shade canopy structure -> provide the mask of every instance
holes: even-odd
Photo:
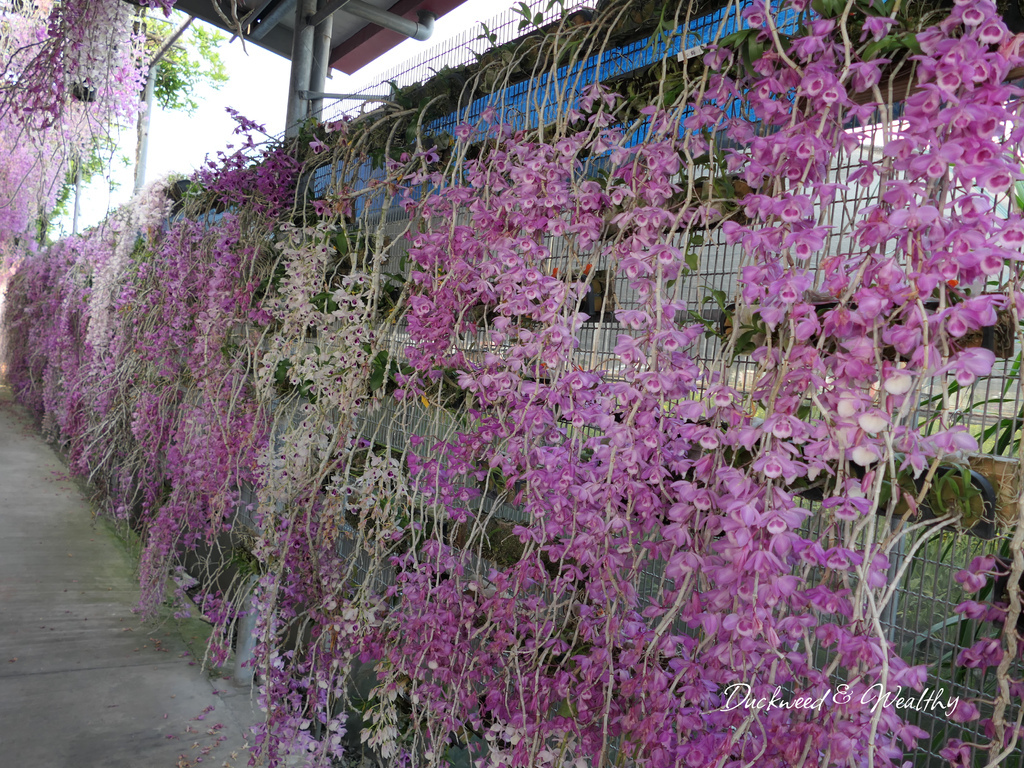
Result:
[[[294,0],[177,0],[176,9],[281,55],[292,62],[285,135],[296,136],[304,120],[321,117],[324,96],[324,85],[328,71],[333,68],[350,75],[409,38],[425,41],[431,37],[434,19],[462,5],[464,0]],[[138,0],[125,0],[136,5]]]
[[[432,28],[432,19],[440,17],[463,4],[464,0],[324,0],[315,3],[316,12],[296,14],[297,7],[303,0],[209,0],[177,0],[175,8],[209,23],[231,34],[238,34],[240,27],[245,39],[289,59],[293,59],[293,39],[298,28],[311,23],[315,27],[329,19],[330,35],[328,60],[330,67],[350,75],[410,37],[426,40]],[[238,19],[238,26],[229,25],[224,19]],[[216,11],[215,4],[219,4],[223,16]],[[304,17],[305,25],[298,20]]]

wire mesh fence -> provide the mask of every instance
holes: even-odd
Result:
[[[522,35],[522,23],[528,19],[522,9],[517,6],[428,48],[418,55],[379,74],[372,75],[372,80],[356,86],[356,93],[371,95],[386,94],[391,86],[402,88],[428,80],[442,70],[474,65],[487,49],[509,43]],[[529,8],[530,20],[527,26],[535,26],[534,19],[539,14],[542,20],[540,25],[551,23],[564,15],[591,9],[596,4],[594,0],[566,5],[545,0],[530,0],[522,4]],[[353,114],[361,110],[349,103],[339,102],[325,109],[323,121],[335,120],[346,114]]]
[[[998,360],[991,375],[964,387],[951,380],[926,392],[914,417],[923,424],[966,426],[982,446],[980,453],[969,457],[970,467],[986,478],[1001,478],[986,500],[990,526],[920,525],[909,535],[898,519],[889,530],[880,517],[874,536],[892,539],[891,564],[892,598],[882,617],[885,635],[908,663],[929,665],[928,688],[944,692],[938,698],[994,696],[994,676],[955,666],[956,658],[979,639],[991,635],[993,628],[954,611],[967,596],[953,576],[980,555],[1008,556],[1008,530],[998,520],[1016,518],[1015,457],[1019,454],[1024,408],[1019,384],[1020,356],[1015,330],[1002,315],[998,324],[967,344],[992,349]],[[427,136],[452,135],[459,123],[476,124],[488,109],[498,109],[515,130],[542,127],[580,98],[586,86],[597,81],[624,87],[637,71],[671,59],[684,64],[694,61],[707,43],[743,28],[735,4],[698,18],[669,35],[641,38],[564,66],[553,66],[517,80],[487,84],[444,117],[431,121],[424,131]],[[615,338],[631,332],[615,319],[615,311],[640,306],[629,281],[611,271],[611,251],[596,248],[585,262],[564,250],[561,238],[549,235],[543,240],[548,274],[589,284],[580,308],[591,317],[580,331],[574,362],[582,368],[616,376]],[[851,149],[831,171],[838,188],[833,206],[821,212],[820,221],[831,228],[826,253],[848,252],[858,246],[850,238],[851,226],[879,196],[879,183],[851,184],[848,175],[865,161],[881,161],[882,137],[899,126],[901,104],[894,103],[885,119],[876,114],[873,122],[852,121],[847,128]],[[720,227],[708,226],[697,241],[688,230],[671,243],[699,255],[699,264],[677,285],[676,292],[712,329],[739,320],[724,305],[734,297],[745,260],[740,246],[728,242]],[[457,440],[465,416],[424,399],[417,401],[375,403],[359,416],[359,439],[386,449],[417,453],[413,438],[426,440],[418,445]],[[487,64],[476,34],[468,32],[383,76],[369,91],[380,92],[389,82],[400,88],[425,80],[442,69]],[[400,274],[406,267],[408,221],[395,200],[382,193],[362,197],[358,213],[378,221],[387,242],[385,272]],[[918,709],[910,720],[928,732],[931,740],[919,748],[914,766],[942,765],[939,751],[949,737],[984,742],[979,726],[953,724],[939,705]],[[483,484],[477,509],[480,516],[515,523],[525,520],[525,512],[515,503],[516,489]],[[740,353],[729,361],[727,384],[747,393],[758,376],[758,362]],[[708,365],[723,358],[723,334],[707,333],[687,352]],[[658,594],[665,578],[663,562],[651,561],[635,584],[642,600]],[[522,15],[510,11],[487,27],[498,46],[516,41]],[[311,193],[319,198],[333,191],[344,171],[325,165],[314,173]],[[384,170],[369,163],[349,173],[346,184],[367,189],[385,180]],[[471,356],[503,353],[482,332],[465,340],[464,351]],[[815,501],[806,502],[813,513],[804,530],[827,540],[830,536]],[[401,323],[388,332],[390,353],[400,357],[410,338]],[[564,12],[538,1],[530,7],[544,13],[545,24]],[[338,550],[343,557],[360,556],[348,540]],[[603,160],[593,157],[587,173],[601,174]],[[636,145],[646,141],[646,128],[635,132]],[[708,298],[716,293],[728,299],[717,304]],[[1019,752],[1010,765],[1024,765]],[[823,300],[822,311],[833,309]]]

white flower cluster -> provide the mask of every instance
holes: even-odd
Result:
[[[514,747],[525,738],[530,738],[525,729],[514,727],[508,724],[494,723],[484,734],[484,738],[488,745],[485,766],[489,768],[509,768],[517,763],[513,755]],[[566,735],[559,741],[550,737],[547,741],[547,747],[538,752],[534,765],[538,768],[586,768],[590,764],[584,757],[575,757],[577,742],[573,735]]]
[[[89,304],[89,323],[87,333],[87,341],[97,353],[104,351],[109,343],[113,306],[122,274],[129,264],[132,251],[140,235],[151,236],[167,222],[173,204],[167,194],[167,177],[152,182],[142,189],[130,202],[104,223],[104,229],[99,236],[107,239],[106,247],[101,248],[96,263],[92,264],[93,278]]]
[[[276,426],[270,447],[272,455],[261,461],[266,491],[261,513],[274,515],[279,505],[288,504],[295,493],[306,485],[311,471],[339,457],[347,447],[353,418],[365,400],[370,357],[367,351],[371,344],[366,296],[371,287],[365,277],[348,275],[338,279],[327,277],[333,232],[323,224],[316,228],[284,227],[277,247],[281,252],[285,270],[267,307],[279,325],[267,342],[256,379],[264,400],[274,404]],[[291,392],[280,392],[280,373],[286,371]],[[331,288],[329,303],[322,300]]]
[[[412,494],[401,460],[392,456],[382,456],[371,454],[367,459],[360,475],[350,484],[340,489],[346,496],[346,510],[366,522],[367,539],[361,543],[374,564],[385,563],[393,547],[394,536],[402,532],[400,520],[407,515],[412,502]],[[340,477],[333,480],[338,483]]]
[[[314,392],[318,410],[351,414],[361,405],[366,390],[358,384],[366,378],[370,358],[366,350],[374,342],[369,327],[367,295],[371,287],[365,275],[347,275],[340,279],[341,287],[330,292],[330,304],[314,304],[314,298],[325,294],[325,278],[332,234],[329,228],[322,226],[317,228],[285,228],[283,239],[277,245],[283,256],[286,273],[277,288],[279,296],[270,304],[270,311],[280,323],[280,329],[271,340],[261,368],[261,382],[264,387],[273,387],[275,374],[282,362],[288,362],[292,384],[306,387]]]
[[[399,717],[398,703],[400,695],[406,694],[406,683],[388,662],[381,662],[376,670],[380,676],[380,684],[373,689],[370,697],[376,702],[364,712],[365,726],[361,734],[361,741],[374,750],[386,761],[392,760],[398,756],[400,747],[399,742],[400,732],[398,727]]]
[[[81,17],[75,20],[73,32],[81,37],[69,46],[66,70],[67,84],[74,91],[77,98],[84,101],[94,100],[98,92],[112,89],[113,84],[108,82],[126,53],[125,47],[135,44],[136,37],[133,32],[132,10],[128,3],[117,0],[93,0],[81,4],[83,11]]]
[[[154,237],[158,230],[166,226],[172,211],[173,203],[168,193],[170,185],[169,177],[165,176],[146,184],[132,200],[132,221],[135,229],[139,232],[150,237]]]

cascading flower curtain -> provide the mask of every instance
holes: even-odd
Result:
[[[53,213],[62,186],[77,163],[84,163],[96,145],[115,134],[119,125],[133,124],[139,109],[144,76],[141,69],[141,39],[134,33],[131,6],[118,0],[8,4],[0,10],[0,64],[5,74],[0,87],[0,133],[6,151],[0,165],[0,177],[4,182],[0,198],[0,224],[5,260],[18,256],[10,244],[46,240],[46,225]]]
[[[1009,313],[1019,343],[1021,212],[1008,201],[1021,175],[1020,45],[990,1],[955,4],[751,3],[667,8],[650,41],[664,56],[629,78],[606,83],[590,63],[622,60],[631,8],[611,5],[589,22],[544,29],[476,71],[397,94],[379,113],[306,129],[298,143],[240,151],[196,175],[164,228],[168,204],[153,190],[104,227],[24,259],[7,297],[8,377],[81,471],[106,488],[110,510],[145,534],[143,608],[156,609],[166,577],[201,555],[208,563],[195,600],[218,628],[211,659],[223,662],[241,613],[256,610],[256,670],[264,714],[255,749],[273,765],[298,757],[315,765],[363,748],[391,764],[505,766],[782,766],[913,765],[918,760],[1012,765],[1019,757],[1018,614],[1024,528],[1006,528],[1009,558],[980,555],[958,576],[955,612],[975,628],[953,661],[918,664],[890,639],[894,600],[919,551],[968,523],[977,494],[956,468],[986,448],[984,435],[956,420],[955,402],[1005,363],[975,338]],[[935,691],[944,665],[956,667],[960,687]],[[328,162],[330,182],[313,201],[309,181]]]

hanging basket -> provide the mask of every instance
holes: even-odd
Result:
[[[97,92],[95,88],[79,81],[73,84],[71,89],[72,97],[77,101],[85,103],[94,103],[97,98]]]

